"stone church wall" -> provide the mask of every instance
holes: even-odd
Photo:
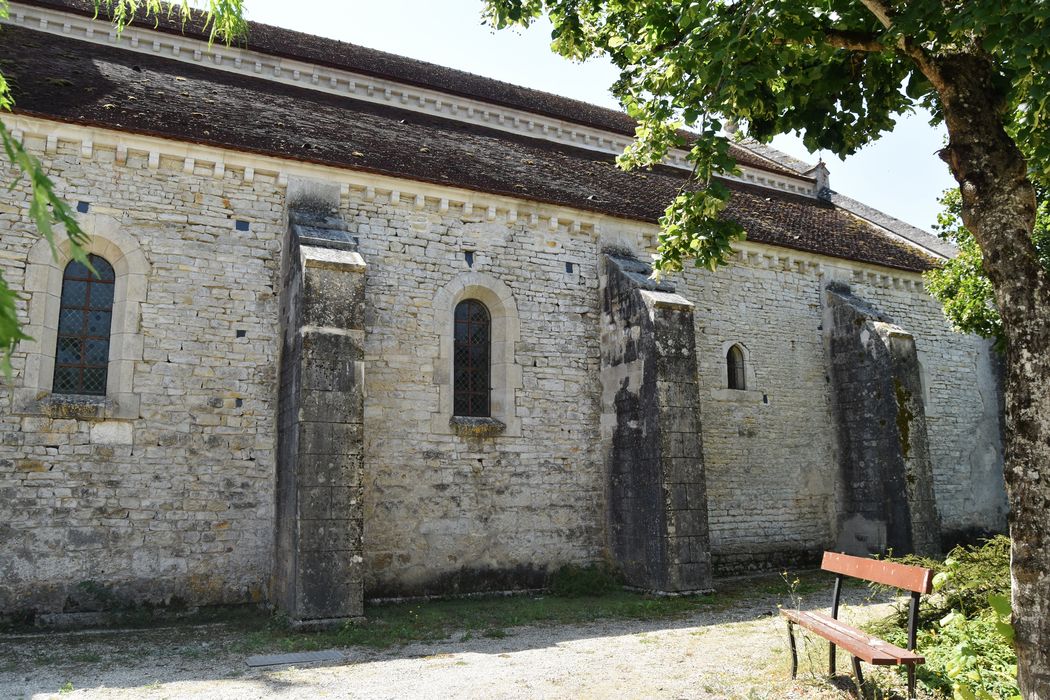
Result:
[[[98,226],[104,221],[141,247],[150,268],[141,309],[141,344],[132,379],[138,402],[133,414],[83,420],[66,417],[68,407],[25,400],[0,384],[0,611],[28,608],[75,613],[142,602],[200,604],[265,600],[271,571],[274,521],[273,494],[278,305],[275,293],[284,213],[283,194],[272,177],[259,175],[249,184],[238,171],[215,178],[211,166],[186,174],[184,161],[161,158],[152,168],[145,154],[129,153],[126,165],[114,165],[115,151],[97,148],[92,158],[82,158],[80,149],[59,141],[56,153],[44,155],[44,142],[30,138],[26,144],[47,161],[59,191],[75,204],[79,199],[91,205],[84,219]],[[27,194],[21,183],[13,192],[0,191],[3,274],[14,289],[25,289],[27,255],[39,240],[25,212]],[[19,388],[29,342],[12,358]],[[0,179],[7,184],[15,175],[0,169]],[[249,231],[237,230],[236,219],[249,222]]]
[[[369,265],[366,286],[365,514],[366,596],[381,596],[542,585],[545,570],[561,563],[596,560],[603,547],[604,488],[599,433],[600,410],[597,253],[593,235],[531,224],[526,216],[512,224],[489,221],[484,210],[468,215],[355,199],[347,204],[344,216],[358,236],[361,253]],[[508,433],[492,439],[453,435],[439,407],[443,365],[438,347],[453,329],[435,305],[435,291],[454,286],[459,278],[472,279],[484,289],[494,279],[510,290],[517,310],[520,339],[513,350],[520,380],[506,418]]]
[[[118,165],[115,152],[98,146],[90,159],[62,141],[45,157],[62,194],[90,206],[85,218],[98,231],[116,230],[140,249],[148,266],[125,387],[133,400],[93,418],[13,388],[0,387],[0,611],[24,607],[76,613],[137,602],[205,604],[269,599],[274,547],[274,489],[281,241],[287,227],[284,186],[271,175],[197,166],[133,151]],[[606,556],[606,474],[601,427],[599,260],[607,241],[638,249],[639,227],[605,220],[601,234],[522,215],[512,222],[485,209],[425,205],[357,188],[343,188],[339,210],[365,262],[364,557],[365,596],[377,597],[538,586],[559,563],[596,561]],[[804,563],[835,540],[836,502],[835,446],[822,330],[823,261],[800,261],[769,252],[712,273],[692,270],[674,278],[675,291],[694,304],[701,422],[714,570],[723,575]],[[913,334],[926,377],[927,412],[938,509],[947,533],[960,533],[1003,520],[995,375],[986,343],[951,333],[935,303],[918,292],[856,277],[852,290]],[[467,295],[481,297],[494,313],[493,413],[503,426],[498,437],[484,437],[449,422],[451,315],[455,302]],[[24,214],[27,192],[0,192],[4,275],[14,289],[33,287],[26,264],[39,240]],[[747,391],[727,390],[725,351],[740,343],[747,361]],[[21,378],[36,344],[27,342],[13,358]],[[30,137],[30,150],[45,154],[44,141]],[[32,304],[56,303],[35,291]]]
[[[820,286],[817,274],[788,270],[785,265],[758,265],[734,264],[714,272],[688,269],[676,289],[694,303],[705,466],[707,477],[713,560],[717,573],[726,574],[806,563],[830,541],[835,508],[833,444],[820,321]],[[727,390],[726,353],[732,344],[740,344],[746,353],[747,387],[745,391]]]

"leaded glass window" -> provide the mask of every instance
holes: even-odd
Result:
[[[490,417],[490,366],[491,320],[488,309],[480,301],[469,299],[461,302],[455,307],[454,352],[453,360],[454,366],[454,415],[472,417]]]
[[[726,358],[728,379],[728,388],[738,390],[746,390],[746,384],[745,362],[743,352],[739,346],[734,345],[728,350]]]
[[[53,388],[53,393],[104,396],[106,391],[115,276],[112,266],[101,257],[90,255],[89,260],[97,276],[85,265],[73,260],[66,267],[63,278]]]

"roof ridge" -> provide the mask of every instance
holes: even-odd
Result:
[[[633,138],[637,122],[624,112],[561,95],[390,52],[250,20],[247,41],[235,43],[239,47],[277,57],[303,61],[317,65],[388,80],[534,114]],[[201,40],[208,40],[203,11],[191,8],[192,17],[184,23],[174,14],[148,18],[140,8],[131,24],[138,28]],[[743,165],[803,180],[813,179],[781,164],[775,160],[734,145],[732,155]],[[92,17],[96,15],[94,0],[14,0],[19,4]],[[100,10],[101,17],[110,17],[104,6]],[[690,132],[680,131],[684,138],[690,139]]]
[[[527,87],[420,59],[248,19],[249,33],[246,41],[235,43],[238,47],[279,57],[299,60],[448,93],[598,128],[633,137],[636,121],[624,112],[540,89]],[[203,40],[208,40],[208,32],[204,30],[204,12],[191,7],[192,17],[183,24],[176,16],[147,17],[141,8],[130,24],[139,28]],[[93,0],[12,0],[20,4],[44,8],[92,17],[96,15]],[[484,87],[503,87],[504,95],[487,92]],[[109,19],[111,15],[103,5],[98,16]],[[550,104],[528,100],[532,97],[547,100]],[[428,70],[409,73],[408,67]]]

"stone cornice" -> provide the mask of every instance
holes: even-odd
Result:
[[[14,3],[10,3],[10,16],[5,22],[31,30],[66,36],[79,40],[167,58],[267,80],[468,123],[488,128],[609,154],[621,154],[632,139],[623,135],[546,116],[393,81],[232,46],[216,44],[133,25],[118,34],[111,23],[52,9]],[[813,183],[801,177],[797,179],[741,164],[741,174],[733,179],[777,190],[809,196],[816,196]],[[685,150],[674,150],[665,163],[674,167],[689,169]]]
[[[643,253],[655,252],[659,230],[656,225],[568,207],[346,169],[106,129],[52,121],[24,115],[2,114],[0,118],[18,141],[36,140],[36,144],[26,143],[31,150],[41,150],[44,156],[57,153],[60,146],[76,149],[82,159],[91,159],[106,150],[117,166],[126,166],[130,155],[145,161],[148,169],[176,168],[188,174],[206,169],[215,178],[237,177],[249,183],[258,175],[273,177],[278,187],[286,187],[290,176],[338,183],[343,196],[366,201],[379,200],[424,212],[446,213],[450,211],[481,222],[525,223],[539,230],[560,231],[595,239],[601,245],[624,245]],[[759,269],[813,275],[833,274],[838,278],[864,281],[875,286],[917,290],[923,287],[920,273],[745,240],[734,244],[736,252],[733,263]]]

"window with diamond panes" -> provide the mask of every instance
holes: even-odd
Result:
[[[746,390],[745,359],[741,348],[734,344],[727,352],[727,362],[728,388],[736,390]]]
[[[93,395],[105,396],[106,388],[115,276],[112,266],[101,257],[90,255],[89,260],[97,275],[81,262],[73,261],[66,266],[63,278],[53,389],[55,394]]]
[[[490,417],[490,347],[491,323],[489,311],[480,301],[470,299],[461,302],[455,307],[454,352],[454,415],[470,417]]]

